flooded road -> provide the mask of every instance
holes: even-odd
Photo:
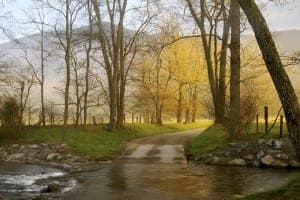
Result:
[[[247,168],[239,167],[192,166],[186,163],[184,152],[184,143],[201,133],[201,130],[182,132],[181,133],[169,134],[139,139],[129,143],[125,155],[111,164],[96,172],[91,172],[79,175],[78,179],[82,182],[79,187],[71,192],[64,195],[64,199],[74,200],[75,199],[98,199],[119,200],[123,199],[134,200],[150,200],[154,199],[171,200],[191,199],[212,200],[220,200],[227,199],[235,195],[243,195],[272,189],[280,186],[292,178],[295,172],[284,170]]]
[[[118,160],[111,165],[107,165],[97,172],[92,172],[81,174],[77,178],[83,182],[79,187],[71,192],[64,195],[64,199],[107,199],[112,200],[123,199],[138,200],[142,199],[149,200],[153,199],[174,200],[187,199],[220,200],[227,199],[233,195],[243,195],[255,192],[263,191],[278,187],[287,182],[293,176],[293,172],[289,172],[285,170],[263,169],[232,167],[222,167],[200,166],[195,167],[182,164],[154,163],[140,162],[124,160]]]
[[[46,183],[57,180],[67,183],[71,180],[75,180],[76,185],[69,187],[69,191],[62,187],[62,192],[56,195],[54,199],[79,200],[96,200],[100,199],[109,200],[150,200],[154,199],[171,200],[197,199],[206,200],[222,200],[227,199],[235,195],[243,195],[272,189],[283,185],[295,175],[295,171],[272,169],[264,169],[236,167],[196,166],[187,164],[184,155],[183,145],[187,138],[192,138],[201,132],[200,130],[188,132],[158,136],[136,140],[128,144],[124,155],[110,164],[101,164],[97,170],[93,171],[77,173],[61,178],[62,172],[56,169],[38,166],[26,165],[3,165],[0,168],[0,193],[4,195],[7,199],[18,199],[18,191],[29,194],[36,192]]]

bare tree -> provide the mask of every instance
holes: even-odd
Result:
[[[227,44],[229,33],[229,29],[228,16],[227,12],[226,3],[224,0],[218,1],[213,1],[209,3],[205,0],[200,1],[199,9],[197,11],[196,7],[191,0],[185,0],[192,16],[201,32],[201,36],[204,53],[206,59],[207,69],[208,74],[211,93],[215,112],[215,122],[225,124],[225,104],[226,88],[225,84],[226,70]],[[217,36],[217,32],[218,24],[223,20],[223,31],[221,39],[222,40],[220,57],[218,55],[218,44],[217,40],[221,37]]]
[[[124,102],[128,75],[137,52],[138,39],[142,34],[153,18],[157,13],[150,12],[152,7],[151,8],[152,1],[147,1],[141,5],[145,7],[145,13],[143,13],[142,21],[138,26],[134,32],[130,33],[125,29],[125,24],[128,0],[107,0],[104,6],[101,6],[97,0],[92,0],[94,10],[96,17],[96,23],[98,30],[97,37],[101,46],[101,51],[104,62],[104,68],[106,72],[109,94],[110,121],[109,126],[111,130],[123,127],[125,106]],[[107,12],[109,23],[103,23],[103,12]],[[139,10],[137,8],[130,10]]]
[[[64,20],[63,30],[60,30],[58,26],[58,22],[53,26],[60,46],[63,49],[66,73],[65,85],[64,96],[64,116],[63,135],[62,139],[64,140],[66,135],[68,123],[69,115],[69,106],[70,84],[71,78],[70,78],[72,62],[72,48],[74,37],[74,25],[77,19],[80,10],[81,10],[82,6],[81,2],[76,1],[66,0],[61,3],[57,5],[53,5],[53,2],[50,2],[47,0],[47,5],[52,9],[58,13]]]

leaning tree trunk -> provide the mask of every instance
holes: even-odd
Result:
[[[240,67],[241,63],[240,54],[240,7],[237,0],[231,0],[230,6],[231,38],[231,44],[230,48],[231,52],[230,67],[230,99],[229,122],[229,131],[231,140],[239,138],[240,132],[240,120],[241,116],[240,107]]]
[[[275,86],[280,99],[284,110],[287,123],[288,130],[291,138],[295,147],[298,158],[300,160],[300,109],[298,99],[294,89],[285,70],[270,31],[264,18],[254,0],[238,0],[241,7],[245,13],[254,31],[257,41],[262,53],[265,62],[272,79]]]

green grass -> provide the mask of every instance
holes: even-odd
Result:
[[[254,194],[243,198],[239,198],[237,199],[248,200],[300,200],[300,178],[299,174],[296,178],[291,181],[286,185],[282,187],[281,188],[266,192]]]
[[[214,125],[209,128],[205,130],[202,134],[195,138],[195,140],[191,142],[190,146],[189,147],[190,152],[194,157],[195,161],[199,159],[203,153],[205,153],[216,150],[216,149],[221,148],[227,145],[228,142],[228,138],[229,134],[223,126],[219,125]],[[263,136],[264,134],[264,123],[260,121],[259,126],[259,131],[260,132],[256,133],[256,125],[254,122],[249,128],[249,129],[248,133],[244,133],[241,139],[239,140],[256,140]],[[278,138],[280,137],[279,130],[280,130],[279,123],[276,123],[274,127],[264,138],[268,139],[269,138]],[[285,138],[288,134],[287,128],[285,125],[283,131],[283,135]],[[270,121],[269,128],[271,127],[271,123]]]
[[[125,129],[119,130],[113,133],[106,130],[105,126],[89,126],[85,128],[82,127],[78,128],[69,128],[66,137],[66,142],[70,145],[72,152],[90,156],[94,158],[105,157],[113,157],[118,154],[123,142],[136,138],[161,134],[163,133],[167,133],[207,127],[212,123],[208,121],[202,121],[198,123],[183,125],[185,124],[168,124],[161,126],[150,124],[128,124]],[[52,128],[49,127],[45,128],[28,128],[18,134],[13,130],[0,130],[0,144],[4,145],[14,143],[56,143],[61,141],[62,135],[62,131],[61,127]]]
[[[215,150],[215,149],[224,147],[227,143],[228,139],[228,135],[226,131],[223,126],[219,125],[213,125],[204,131],[203,133],[198,136],[191,142],[189,152],[193,155],[195,160],[198,160],[203,153],[209,152]]]
[[[259,138],[264,135],[265,131],[265,124],[262,122],[260,122],[258,128],[259,126],[259,131],[260,132],[256,133],[256,123],[251,124],[249,129],[249,133],[244,135],[244,139],[255,139]],[[275,125],[268,134],[265,138],[279,138],[280,136],[280,126],[278,122]],[[288,131],[286,126],[284,123],[283,130],[283,135],[284,137],[288,136]],[[269,130],[271,126],[273,122],[274,121],[270,122],[269,123]]]

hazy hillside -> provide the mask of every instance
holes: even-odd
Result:
[[[12,60],[17,64],[26,64],[24,57],[24,52],[20,48],[20,44],[25,47],[29,48],[28,52],[29,56],[34,63],[38,66],[39,64],[39,51],[35,49],[39,48],[38,47],[36,41],[39,40],[40,34],[34,34],[18,39],[18,42],[14,41],[6,43],[0,44],[0,51],[2,55],[2,60]],[[64,64],[63,58],[59,58],[56,56],[54,57],[50,57],[47,62],[46,75],[46,92],[47,90],[46,98],[52,98],[58,95],[53,95],[54,90],[53,87],[58,87],[63,84],[62,80],[64,76],[64,72],[60,70]],[[300,30],[289,30],[287,31],[280,31],[274,33],[274,37],[277,43],[278,48],[282,54],[289,55],[296,51],[300,51]],[[45,49],[53,52],[57,55],[64,53],[59,49],[58,41],[54,36],[54,33],[48,32],[46,35],[45,45]],[[298,89],[300,89],[300,66],[295,66],[297,67],[293,67],[292,72],[289,73],[294,85]],[[246,42],[253,41],[255,42],[255,38],[252,36],[244,36],[242,41]],[[83,27],[75,30],[78,35],[87,31],[87,27]],[[133,32],[130,30],[125,31],[129,34]]]

